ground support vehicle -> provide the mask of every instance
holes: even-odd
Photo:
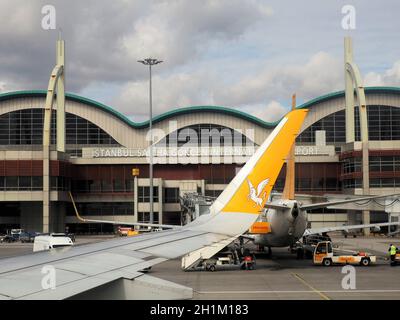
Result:
[[[355,265],[368,266],[372,264],[376,263],[376,257],[368,254],[364,252],[358,252],[352,255],[335,255],[333,251],[333,247],[331,241],[322,241],[324,242],[319,242],[314,251],[313,259],[313,263],[316,265],[330,266],[333,265],[344,265],[348,264]]]

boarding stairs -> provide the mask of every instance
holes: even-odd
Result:
[[[184,270],[188,270],[196,266],[203,260],[209,259],[238,238],[240,236],[236,236],[232,237],[219,242],[214,243],[210,245],[194,251],[189,253],[182,257],[181,264],[181,268]]]

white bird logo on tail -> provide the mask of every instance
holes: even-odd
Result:
[[[263,190],[268,183],[269,182],[269,178],[266,179],[261,181],[258,185],[256,190],[249,179],[247,179],[247,180],[249,187],[249,193],[248,198],[252,200],[255,204],[261,207],[262,207],[262,203],[266,195],[266,192],[262,193]]]

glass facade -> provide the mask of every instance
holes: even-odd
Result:
[[[395,178],[391,177],[393,178],[370,178],[370,187],[373,188],[392,188],[396,187],[399,188],[400,186],[400,178]]]
[[[345,111],[343,110],[334,113],[325,117],[314,123],[309,127],[305,130],[298,136],[296,141],[300,144],[315,144],[315,132],[321,130],[326,130],[326,142],[329,144],[344,143],[346,138],[345,129]]]
[[[134,193],[134,179],[121,180],[117,179],[109,180],[96,180],[90,179],[88,180],[72,180],[72,191],[80,193]]]
[[[296,163],[296,171],[295,188],[296,192],[312,193],[331,192],[337,192],[342,190],[342,185],[339,178],[341,169],[339,163],[318,163],[318,165],[311,163]],[[286,166],[283,167],[274,186],[274,190],[281,192],[284,188],[286,176]]]
[[[108,134],[103,130],[94,124],[87,120],[73,114],[67,113],[66,116],[66,145],[114,145],[118,143]],[[55,119],[53,115],[52,119]]]
[[[369,134],[369,140],[375,141],[384,140],[400,140],[400,108],[378,105],[368,105],[367,111]],[[316,122],[309,127],[301,134],[297,137],[297,142],[304,144],[308,144],[315,143],[315,131],[320,130],[326,130],[326,142],[330,144],[345,143],[345,111],[342,110],[325,117]],[[361,137],[360,132],[359,116],[358,107],[355,107],[355,137],[356,141],[360,141]]]
[[[163,224],[176,225],[181,225],[181,212],[177,211],[179,212],[168,211],[170,212],[163,212]]]
[[[346,189],[362,188],[362,179],[347,179],[343,180],[343,188]]]
[[[400,156],[394,155],[385,155],[383,156],[369,155],[370,188],[381,188],[400,187]],[[353,158],[347,158],[342,160],[342,174],[344,175],[343,182],[343,186],[345,189],[352,188],[362,188],[362,179],[359,178],[362,171],[362,158],[358,157]]]
[[[163,199],[165,203],[179,203],[179,188],[164,188],[164,199]]]
[[[32,109],[21,110],[7,113],[0,116],[0,145],[42,145],[44,114],[44,109]],[[80,117],[70,113],[66,113],[66,138],[67,152],[77,155],[81,154],[81,145],[114,145],[118,144],[112,137],[103,130],[89,121]],[[56,141],[56,113],[53,109],[51,125],[51,139],[53,145]]]
[[[0,212],[1,216],[6,217],[19,217],[21,213],[21,209],[19,204],[14,202],[0,202]],[[6,230],[2,231],[3,232]]]
[[[42,190],[43,186],[43,177],[39,176],[0,176],[0,191],[37,191]]]
[[[205,196],[209,197],[216,198],[221,194],[223,190],[205,190]]]
[[[387,172],[387,171],[391,172],[396,171],[400,172],[400,156],[370,156],[369,159],[369,168],[370,172]]]
[[[80,214],[84,216],[108,216],[112,215],[116,216],[121,215],[134,215],[134,202],[97,202],[95,203],[77,203],[77,208]],[[67,215],[71,216],[75,216],[74,210],[68,210]]]
[[[138,222],[145,223],[149,223],[150,221],[150,213],[148,212],[138,212]],[[159,221],[159,216],[158,212],[153,212],[153,223],[158,223]]]
[[[384,156],[369,156],[369,168],[371,177],[370,180],[370,188],[381,188],[400,187],[400,156],[395,155],[391,156],[386,155]]]
[[[241,166],[228,164],[222,165],[217,165],[206,165],[198,167],[200,172],[200,177],[205,180],[207,184],[228,184],[236,175],[239,170],[240,170]]]
[[[193,147],[208,146],[255,146],[254,142],[247,136],[235,130],[224,126],[211,124],[198,124],[179,129],[160,140],[157,144],[158,147],[166,147],[170,146],[175,147],[180,147],[186,144]]]
[[[138,202],[150,202],[150,187],[139,186],[138,189]],[[158,202],[158,187],[153,187],[153,202]]]
[[[115,234],[115,226],[111,224],[107,223],[70,223],[65,225],[69,228],[69,232],[76,234],[92,234],[90,235],[97,234]]]
[[[66,177],[58,176],[53,176],[50,178],[50,182],[51,190],[58,191],[70,191],[71,189],[71,179]]]
[[[368,105],[367,110],[368,120],[369,136],[369,140],[379,141],[380,140],[400,140],[400,108],[392,107],[388,106],[374,105]],[[358,107],[355,111],[356,131],[356,140],[360,140],[359,120]]]
[[[362,159],[360,158],[347,158],[342,161],[342,163],[343,173],[345,174],[357,172],[361,172],[362,164]]]

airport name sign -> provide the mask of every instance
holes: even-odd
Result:
[[[312,146],[296,146],[295,149],[295,155],[298,156],[331,156],[335,155],[335,151],[334,146],[330,145],[326,146],[319,146],[316,145]]]
[[[245,157],[250,157],[255,151],[257,147],[255,146],[224,146],[220,147],[172,147],[168,148],[162,147],[153,147],[153,155],[155,158],[160,157],[226,157],[232,156]],[[83,158],[119,158],[142,157],[149,157],[149,148],[83,148]],[[298,156],[334,155],[334,150],[333,146],[296,146],[295,153]]]
[[[319,154],[317,146],[296,146],[295,149],[295,155],[317,155]]]
[[[169,148],[160,148],[156,147],[152,149],[154,157],[158,157],[162,156],[169,157],[184,156],[188,157],[195,156],[211,156],[216,155],[225,156],[229,155],[250,156],[254,153],[256,147],[205,147],[207,148],[200,147],[191,147]],[[149,156],[149,149],[131,148],[84,148],[83,151],[87,156],[87,151],[91,150],[91,158],[104,158],[127,157],[145,157]]]
[[[254,153],[257,147],[253,146],[207,147],[171,147],[167,148],[163,147],[153,147],[153,163],[179,163],[183,164],[192,163],[223,163],[227,164],[238,163],[245,163]],[[150,158],[150,152],[148,148],[82,148],[82,158],[146,158],[149,162]]]
[[[92,157],[95,158],[102,158],[121,157],[139,157],[141,153],[141,149],[137,149],[119,148],[100,148],[96,149],[92,149]]]

